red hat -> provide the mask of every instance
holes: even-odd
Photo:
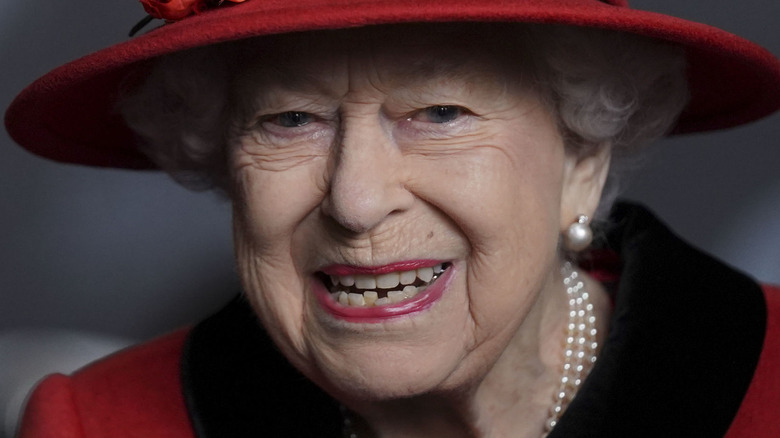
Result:
[[[16,142],[35,153],[58,161],[98,166],[126,168],[155,168],[135,147],[136,138],[114,109],[120,87],[133,72],[142,71],[154,57],[209,44],[258,36],[308,30],[332,29],[381,24],[419,22],[453,22],[457,21],[551,23],[602,28],[643,35],[677,44],[686,50],[691,99],[675,127],[675,134],[732,127],[761,118],[780,108],[780,61],[763,48],[731,34],[709,26],[655,13],[630,9],[625,0],[433,0],[235,0],[227,2],[205,0],[142,0],[148,13],[159,17],[178,19],[145,34],[79,59],[52,71],[23,90],[10,106],[5,117],[7,130]]]

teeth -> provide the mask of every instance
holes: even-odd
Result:
[[[415,281],[417,277],[417,272],[415,271],[404,271],[400,273],[400,283],[404,285],[409,285],[415,282]]]
[[[372,275],[331,275],[330,278],[333,288],[337,290],[331,294],[333,300],[344,306],[353,307],[372,307],[398,303],[415,296],[446,269],[443,264],[408,271],[394,272],[374,276]]]
[[[367,291],[362,294],[364,298],[366,306],[370,306],[374,305],[378,298],[378,293],[375,291]]]
[[[434,273],[433,268],[429,267],[425,268],[421,268],[417,270],[417,275],[421,280],[425,282],[429,282],[433,277]]]
[[[397,303],[401,302],[405,298],[404,293],[403,291],[391,291],[387,293],[387,299],[388,297],[391,303]]]
[[[361,289],[376,289],[377,286],[376,277],[372,276],[364,275],[359,275],[355,277],[355,282],[354,284],[356,288]]]
[[[398,272],[394,272],[390,273],[376,276],[376,287],[383,289],[391,289],[395,288],[399,285],[400,275]]]
[[[363,294],[353,293],[349,293],[348,296],[349,305],[352,306],[361,306],[359,307],[365,306],[366,302],[366,301]]]
[[[337,284],[340,283],[341,285],[349,287],[349,286],[353,286],[355,283],[355,279],[353,276],[349,275],[344,275],[346,276],[342,276],[338,277],[338,281],[333,281],[333,284]]]

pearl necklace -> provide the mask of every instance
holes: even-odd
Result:
[[[580,275],[572,266],[571,262],[566,261],[561,268],[561,273],[564,278],[563,282],[568,300],[568,321],[565,331],[564,363],[558,388],[553,397],[553,403],[550,408],[542,438],[547,437],[557,423],[566,408],[575,396],[581,384],[589,373],[597,358],[596,354],[598,346],[597,339],[596,319],[593,305],[590,301],[590,294],[584,290],[584,282],[580,279]],[[359,438],[352,426],[352,418],[349,411],[342,404],[341,409],[343,420],[343,438]]]
[[[581,384],[589,373],[597,358],[596,354],[598,346],[597,339],[596,319],[593,305],[590,301],[590,294],[584,290],[584,282],[580,279],[580,275],[572,266],[571,262],[566,261],[561,269],[561,273],[564,277],[563,283],[568,297],[569,319],[565,332],[564,363],[558,389],[553,397],[553,401],[545,427],[543,438],[547,436],[555,426],[566,408],[575,396]]]

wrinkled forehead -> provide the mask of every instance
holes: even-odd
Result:
[[[258,86],[274,85],[294,89],[320,89],[334,78],[358,74],[385,86],[410,86],[435,78],[439,80],[456,79],[464,81],[493,81],[510,78],[519,81],[523,73],[531,70],[532,54],[524,49],[525,43],[516,29],[478,24],[408,24],[333,31],[318,31],[276,36],[255,41],[241,49],[240,55],[244,66],[242,80]]]

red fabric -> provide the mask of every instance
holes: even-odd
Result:
[[[450,0],[445,3],[438,0],[249,0],[231,7],[222,7],[189,17],[81,59],[55,70],[34,83],[20,94],[6,113],[5,125],[14,140],[34,153],[59,161],[111,167],[146,168],[154,167],[135,147],[135,138],[115,112],[117,96],[143,74],[136,74],[150,58],[193,47],[256,36],[304,30],[329,29],[390,23],[463,21],[551,23],[595,27],[640,34],[669,41],[684,48],[688,57],[691,101],[676,127],[677,132],[689,132],[732,127],[767,115],[780,107],[780,61],[759,46],[713,27],[659,14],[629,9],[624,0],[599,1],[595,0]]]
[[[768,311],[767,326],[767,332],[762,353],[752,381],[738,414],[727,433],[726,438],[771,438],[780,437],[780,287],[766,286],[764,288]]]
[[[19,438],[80,438],[85,437],[81,424],[78,410],[75,406],[69,378],[60,374],[56,374],[48,377],[40,383],[30,398],[21,424]]]
[[[194,434],[187,413],[180,385],[180,358],[188,330],[182,330],[152,342],[126,350],[94,363],[70,377],[55,375],[46,378],[36,389],[30,399],[21,426],[19,438],[141,438],[159,437],[172,438],[193,438]]]
[[[620,278],[622,267],[620,255],[615,250],[601,249],[592,250],[582,253],[582,258],[577,260],[577,264],[586,270],[589,275],[601,283],[609,285],[616,285]]]

